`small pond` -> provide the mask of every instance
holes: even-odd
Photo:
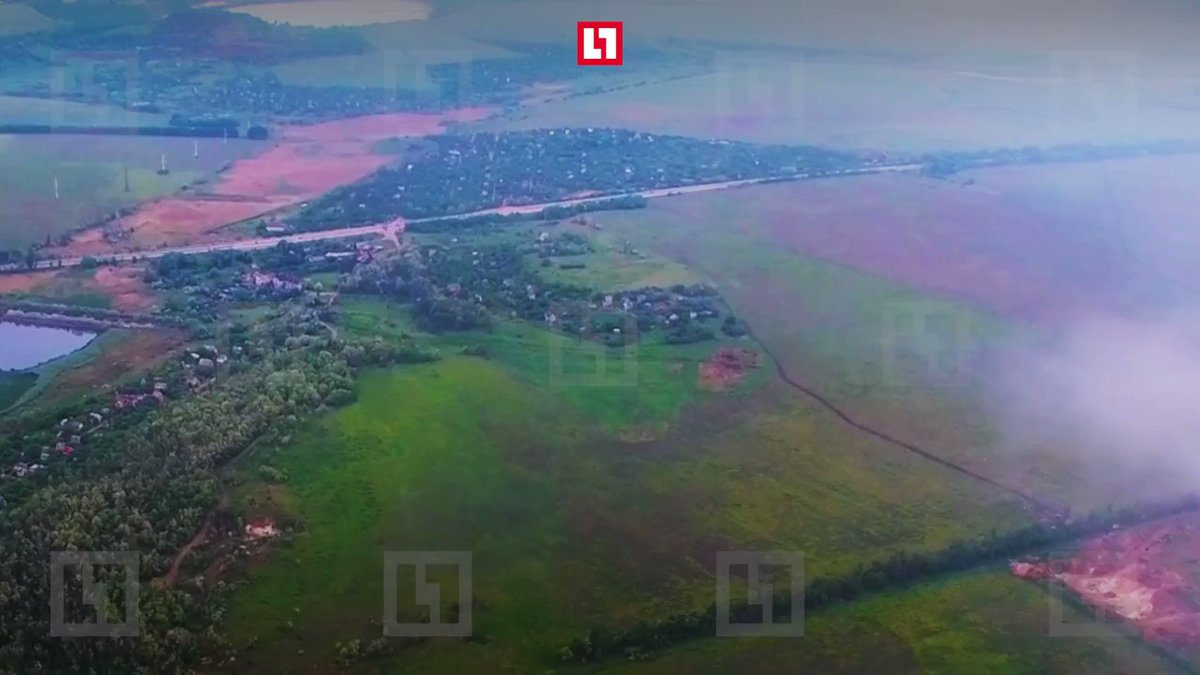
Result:
[[[98,335],[94,332],[27,325],[0,321],[0,371],[28,369],[74,352],[86,346]]]

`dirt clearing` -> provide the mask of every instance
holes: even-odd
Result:
[[[53,279],[57,272],[53,271],[40,271],[38,272],[30,272],[7,274],[0,274],[0,293],[26,293]]]
[[[734,387],[741,382],[749,371],[760,367],[760,355],[755,351],[739,348],[730,348],[726,347],[720,349],[706,362],[698,364],[700,388],[710,391],[724,391]]]
[[[1063,584],[1102,615],[1125,622],[1137,629],[1146,639],[1160,645],[1193,650],[1200,648],[1200,605],[1196,600],[1200,568],[1200,515],[1188,514],[1162,521],[1115,532],[1087,541],[1075,556],[1060,560],[1012,563],[1013,574],[1026,579]]]

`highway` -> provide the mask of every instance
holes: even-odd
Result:
[[[867,167],[815,174],[800,174],[652,189],[636,192],[607,195],[520,206],[502,206],[464,214],[412,220],[407,223],[464,219],[488,215],[534,214],[551,207],[576,205],[634,196],[652,199],[728,189],[781,181],[918,171],[924,168],[925,164],[909,163]],[[406,223],[402,218],[390,222],[367,226],[314,231],[287,235],[115,253],[98,254],[93,258],[106,261],[127,262],[159,258],[173,254],[194,255],[225,251],[242,251],[269,248],[281,242],[298,243],[373,235],[385,237],[399,246],[399,233],[404,231]],[[84,257],[39,260],[33,269],[40,270],[74,267],[82,264]],[[16,272],[31,270],[25,263],[13,263],[0,266],[0,272]]]

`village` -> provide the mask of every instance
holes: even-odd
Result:
[[[35,432],[23,437],[23,448],[7,473],[7,477],[19,479],[33,476],[51,467],[56,463],[84,458],[92,441],[100,438],[116,424],[128,422],[127,418],[152,408],[163,406],[170,400],[186,395],[202,393],[212,384],[221,369],[229,363],[231,355],[222,353],[215,345],[204,345],[185,354],[183,358],[153,378],[143,378],[136,384],[111,388],[104,399],[107,405],[90,408],[61,419],[53,428]],[[234,347],[230,352],[237,358],[243,354],[243,347]]]

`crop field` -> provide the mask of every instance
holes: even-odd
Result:
[[[113,214],[118,209],[175,193],[203,177],[214,174],[227,164],[261,148],[253,143],[223,143],[219,140],[198,139],[199,157],[192,139],[40,135],[25,136],[0,136],[0,173],[6,177],[0,184],[0,198],[8,207],[0,218],[0,248],[16,249],[55,238]],[[164,176],[157,173],[165,154],[170,173]],[[129,192],[125,191],[125,168],[129,174]],[[58,182],[58,198],[54,194],[56,178]]]
[[[593,671],[613,675],[798,672],[835,675],[883,672],[896,675],[977,673],[981,675],[1089,675],[1100,672],[1184,674],[1193,670],[1168,654],[1145,645],[1119,627],[1095,624],[1091,613],[1044,594],[1040,588],[999,571],[985,570],[944,579],[808,616],[803,639],[718,639],[679,648],[643,664],[614,664]],[[1063,634],[1074,625],[1085,629],[1086,638],[1051,634],[1051,617],[1062,617]]]

